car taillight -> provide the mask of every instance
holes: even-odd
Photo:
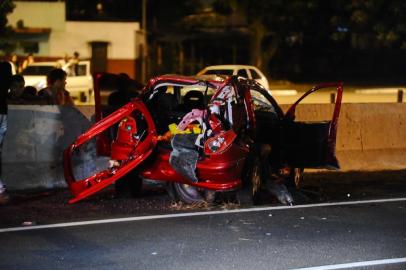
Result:
[[[237,136],[235,132],[232,130],[228,130],[230,131],[222,132],[213,137],[208,139],[205,143],[204,148],[204,153],[207,155],[216,155],[224,153],[232,144],[233,142]]]

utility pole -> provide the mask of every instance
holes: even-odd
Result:
[[[146,32],[147,20],[146,21],[147,13],[146,15],[147,9],[147,0],[142,0],[142,27],[145,32]]]
[[[143,43],[141,53],[142,53],[141,58],[142,56],[141,76],[142,83],[147,81],[147,67],[148,49],[147,30],[147,0],[142,0],[142,23]]]

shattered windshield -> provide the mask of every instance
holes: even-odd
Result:
[[[182,102],[183,99],[185,95],[190,92],[197,92],[201,94],[202,96],[206,96],[208,101],[214,95],[217,90],[217,89],[212,86],[208,84],[201,83],[189,85],[169,83],[163,83],[155,86],[151,96],[148,98],[151,99],[159,92],[162,92],[167,94],[174,95],[178,100],[178,102]]]
[[[189,91],[197,91],[202,93],[205,94],[205,93],[210,97],[215,93],[216,89],[215,88],[207,87],[206,85],[202,85],[198,84],[200,85],[194,85],[179,87],[180,94],[183,98]],[[168,91],[171,91],[171,89],[168,89]],[[172,86],[172,90],[173,92],[173,88]],[[207,88],[207,93],[206,91]]]

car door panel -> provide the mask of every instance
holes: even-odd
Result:
[[[331,123],[331,121],[325,121],[321,122],[293,122],[285,124],[283,128],[283,133],[281,137],[283,141],[285,155],[287,164],[293,167],[304,168],[339,168],[338,162],[333,152],[331,152],[331,146],[329,145],[328,134]]]
[[[339,169],[339,165],[336,156],[336,143],[337,127],[341,104],[342,94],[343,88],[341,83],[326,83],[314,87],[307,92],[295,103],[290,108],[285,115],[282,126],[282,154],[288,165],[301,168],[316,168]],[[319,90],[328,87],[336,87],[337,95],[332,119],[328,121],[306,122],[295,121],[295,114],[296,106],[308,95]]]
[[[137,99],[132,101],[92,126],[89,130],[77,138],[64,152],[63,158],[65,179],[74,197],[68,202],[73,203],[84,199],[107,187],[138,166],[150,156],[155,148],[156,144],[156,131],[154,122],[149,111],[142,101]],[[129,118],[134,118],[139,129],[140,134],[137,137],[137,141],[130,144],[128,136],[121,136],[117,135],[116,142],[116,149],[112,148],[111,157],[119,156],[120,152],[125,154],[125,158],[120,160],[119,165],[113,168],[107,168],[99,172],[84,179],[78,180],[74,178],[72,157],[73,152],[86,143],[94,138],[96,138],[115,124],[128,121]],[[124,125],[123,130],[132,130]]]

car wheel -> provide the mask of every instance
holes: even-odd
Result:
[[[214,201],[215,197],[215,191],[205,190],[206,191],[201,191],[197,188],[193,186],[187,184],[181,183],[170,183],[167,188],[169,195],[174,199],[178,201],[179,200],[188,204],[199,203],[206,202],[211,203]]]
[[[253,204],[260,204],[261,202],[260,195],[262,183],[261,174],[261,163],[259,158],[254,158],[251,169],[250,168],[249,178],[251,185],[251,194],[253,202]]]
[[[115,189],[117,196],[122,197],[138,197],[142,192],[142,187],[143,183],[141,178],[139,177],[137,172],[135,171],[131,171],[120,179],[115,182]]]

